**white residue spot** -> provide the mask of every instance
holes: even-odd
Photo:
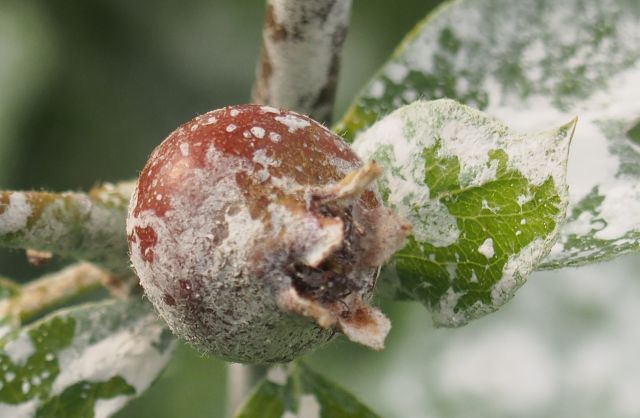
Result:
[[[156,200],[162,200],[162,194],[158,193],[157,195],[156,193]]]
[[[493,243],[493,241],[491,238],[487,238],[478,248],[478,252],[483,255],[488,259],[491,259],[495,254]]]
[[[230,115],[233,117],[235,117],[240,113],[238,109],[233,109],[230,111]]]
[[[21,418],[31,418],[36,416],[36,411],[38,407],[40,402],[38,397],[34,397],[36,398],[14,405],[12,404],[0,403],[0,417]]]
[[[381,98],[384,94],[385,90],[385,86],[383,82],[379,80],[376,80],[371,86],[368,95],[373,98]]]
[[[190,132],[194,132],[199,128],[199,124],[196,123],[192,125],[190,129],[192,131]]]
[[[24,381],[21,386],[21,389],[23,394],[27,394],[29,391],[31,387],[30,383],[26,381]]]
[[[257,126],[255,126],[250,129],[250,130],[253,135],[257,138],[261,139],[264,138],[265,134],[265,132],[264,128]]]
[[[237,128],[238,127],[234,124],[231,124],[227,125],[227,126],[225,130],[228,132],[232,132],[236,130]]]
[[[272,158],[267,155],[267,151],[264,149],[260,149],[255,151],[253,157],[253,161],[266,167],[272,166],[277,167],[281,165],[281,161],[276,160]]]
[[[207,118],[207,120],[202,124],[205,125],[209,125],[213,124],[217,122],[217,118],[213,116],[211,116]]]
[[[32,209],[28,202],[25,194],[20,192],[15,192],[10,195],[9,204],[0,215],[0,235],[17,231],[26,226],[27,221],[32,212]]]
[[[275,384],[280,385],[285,385],[288,379],[287,374],[283,366],[278,365],[278,366],[271,367],[268,371],[267,376],[266,375],[267,380]]]
[[[30,356],[34,354],[36,350],[28,333],[22,332],[16,339],[7,343],[4,349],[5,353],[13,363],[20,366],[24,364]]]
[[[280,110],[274,107],[268,106],[264,105],[266,106],[261,106],[260,109],[265,113],[269,113],[280,114]]]
[[[294,132],[300,129],[310,126],[311,124],[310,122],[300,117],[291,114],[287,114],[287,115],[275,117],[275,120],[281,123],[287,127],[289,132]]]
[[[84,380],[93,381],[105,381],[115,376],[121,376],[129,384],[133,386],[138,394],[143,392],[157,376],[167,362],[172,350],[167,348],[164,352],[159,352],[156,346],[163,331],[163,327],[157,323],[154,315],[149,315],[148,320],[139,322],[135,328],[123,329],[100,340],[90,343],[77,335],[73,345],[60,353],[58,357],[61,371],[52,384],[51,392],[54,396],[62,392],[71,385]]]
[[[118,411],[125,405],[129,398],[128,396],[119,396],[109,399],[97,399],[94,408],[94,418],[108,418],[115,414]]]
[[[531,198],[531,197],[523,195],[519,195],[517,198],[517,201],[518,205],[522,206],[523,205],[532,199]]]
[[[443,294],[438,303],[437,308],[433,311],[432,316],[434,323],[437,325],[458,326],[466,323],[467,319],[463,311],[455,312],[455,308],[459,299],[462,295],[462,293],[457,293],[451,286],[444,295]]]
[[[306,394],[301,396],[299,404],[299,414],[300,418],[320,418],[320,412],[321,408],[319,403],[315,395],[310,394]]]
[[[185,142],[184,142],[179,145],[182,156],[186,157],[189,156],[189,144]]]
[[[243,131],[243,136],[244,138],[249,139],[253,137],[250,131],[246,130]]]
[[[416,124],[416,131],[409,135],[405,134],[405,123],[402,117],[393,114],[386,117],[358,136],[352,147],[363,160],[389,158],[390,164],[384,175],[389,191],[388,203],[403,217],[412,223],[412,233],[417,240],[439,247],[446,247],[456,242],[460,234],[456,218],[450,214],[448,209],[439,199],[431,199],[428,186],[424,184],[425,164],[422,153],[425,148],[434,145],[434,136],[427,133]]]
[[[281,135],[275,132],[269,132],[269,138],[272,142],[276,143],[280,142],[281,138]]]

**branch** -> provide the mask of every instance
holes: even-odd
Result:
[[[79,263],[52,274],[48,275],[22,286],[17,295],[12,298],[0,301],[0,318],[8,317],[23,320],[27,319],[47,309],[61,304],[71,298],[98,287],[111,282],[111,276],[105,272],[88,263]]]
[[[285,108],[307,114],[314,119],[330,124],[339,70],[340,56],[347,30],[351,5],[351,0],[268,0],[263,37],[263,49],[257,68],[257,77],[253,92],[253,102]]]
[[[89,194],[77,193],[17,192],[4,191],[0,193],[0,246],[49,252],[67,257],[94,262],[120,277],[131,275],[128,261],[125,222],[128,204],[133,187],[132,183],[122,183],[117,185],[107,184],[93,189]]]

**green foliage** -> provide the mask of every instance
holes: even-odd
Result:
[[[539,262],[550,250],[557,235],[559,223],[564,219],[567,203],[565,170],[569,145],[575,125],[575,121],[553,131],[536,135],[520,135],[477,111],[449,100],[415,102],[399,109],[382,119],[357,138],[352,147],[364,158],[381,162],[387,168],[380,182],[381,193],[386,203],[411,222],[413,229],[407,245],[393,257],[382,277],[396,289],[399,298],[421,301],[432,310],[435,324],[453,326],[463,325],[471,319],[495,310],[509,300]]]
[[[637,124],[640,108],[636,86],[640,85],[640,4],[633,0],[581,0],[561,1],[539,0],[523,2],[516,0],[457,0],[442,6],[413,30],[352,106],[336,129],[351,141],[368,126],[400,106],[416,99],[451,98],[483,110],[518,130],[535,131],[558,125],[578,115],[580,119],[569,164],[569,175],[571,211],[558,243],[540,268],[557,268],[604,260],[640,249],[640,153],[637,146]]]
[[[300,362],[290,364],[286,372],[283,366],[276,366],[270,370],[266,378],[259,384],[246,402],[236,414],[236,418],[251,418],[256,417],[269,418],[316,416],[324,418],[377,418],[378,416],[357,400],[353,395],[316,373]]]
[[[33,324],[12,333],[0,342],[0,411],[17,418],[25,416],[48,417],[93,417],[97,410],[104,417],[109,416],[123,406],[128,400],[144,391],[163,369],[171,354],[173,345],[168,330],[158,321],[148,305],[134,301],[117,301],[113,300],[59,311]]]

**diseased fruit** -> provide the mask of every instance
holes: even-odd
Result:
[[[198,117],[178,128],[154,151],[141,174],[129,210],[127,223],[131,260],[147,296],[173,331],[201,350],[235,362],[255,363],[286,362],[331,339],[337,329],[354,340],[379,350],[391,325],[380,311],[365,304],[373,293],[378,267],[401,245],[409,227],[381,204],[370,183],[377,177],[380,168],[374,163],[364,165],[341,139],[310,118],[266,106],[245,105],[219,109]]]

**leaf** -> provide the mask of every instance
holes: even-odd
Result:
[[[313,371],[301,362],[289,364],[287,371],[283,366],[275,366],[270,369],[265,379],[261,381],[237,414],[235,418],[316,418],[374,418],[379,417],[361,403],[352,395]]]
[[[354,150],[365,160],[376,160],[386,167],[379,184],[384,202],[409,221],[413,228],[406,246],[394,255],[383,277],[394,286],[400,297],[421,301],[432,310],[434,322],[438,325],[458,326],[496,309],[508,301],[554,244],[567,205],[566,166],[569,145],[575,125],[575,120],[553,131],[534,135],[518,134],[480,112],[450,100],[428,102],[418,101],[398,109],[359,135],[353,145]]]
[[[0,342],[0,415],[15,418],[32,417],[43,418],[56,417],[75,418],[110,417],[134,397],[144,392],[161,372],[169,359],[174,346],[169,330],[156,319],[156,315],[148,305],[137,301],[112,300],[59,311],[15,333]]]
[[[106,184],[93,189],[89,194],[75,193],[21,192],[0,191],[0,245],[13,248],[33,249],[93,262],[120,276],[131,275],[127,250],[125,222],[129,199],[133,189],[133,183],[122,183],[115,185]]]
[[[352,141],[360,131],[396,108],[417,98],[430,99],[448,97],[480,109],[522,132],[538,131],[559,125],[578,114],[580,120],[569,161],[570,206],[568,223],[562,228],[560,240],[540,268],[557,268],[605,260],[640,249],[640,152],[637,129],[640,112],[640,4],[637,0],[574,0],[562,1],[540,0],[457,0],[442,6],[415,28],[355,102],[336,129]]]
[[[8,303],[8,300],[16,296],[20,293],[20,286],[16,283],[10,280],[6,279],[0,277],[0,312],[2,312],[4,304]],[[11,315],[6,315],[0,314],[0,341],[13,330],[19,326],[19,318],[14,317]]]

